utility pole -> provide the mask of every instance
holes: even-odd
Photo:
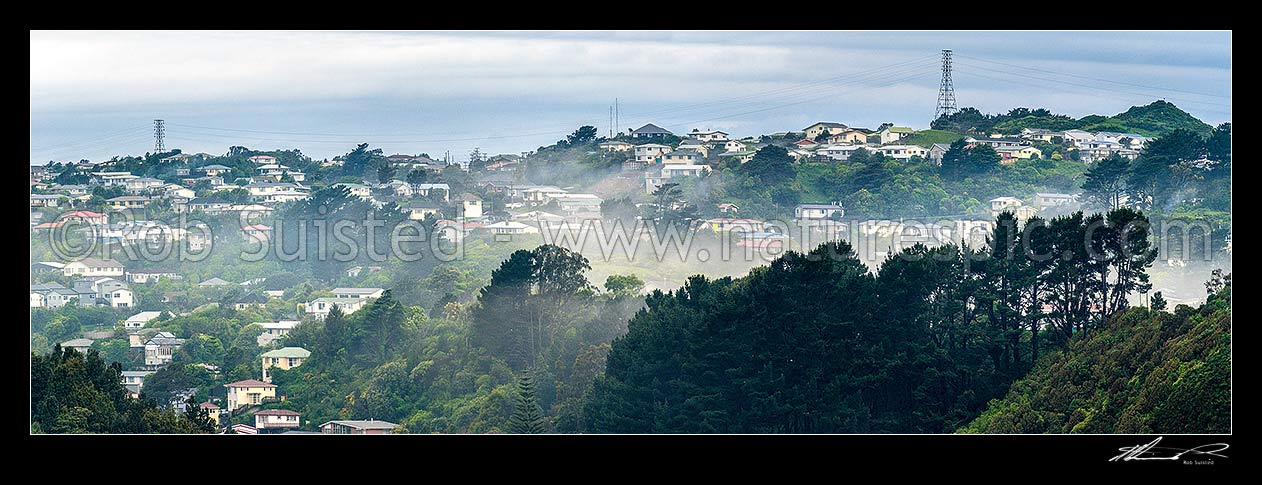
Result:
[[[154,123],[155,149],[155,153],[161,153],[165,152],[164,135],[165,135],[164,120],[155,118]]]
[[[951,75],[952,69],[952,50],[945,48],[942,52],[942,75],[934,119],[936,120],[943,116],[948,116],[957,112],[955,94]]]

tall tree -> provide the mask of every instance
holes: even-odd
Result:
[[[546,432],[545,422],[542,416],[540,408],[536,400],[533,378],[531,371],[527,370],[520,373],[517,379],[517,393],[514,405],[514,411],[508,421],[508,432],[515,434],[541,434]]]
[[[1088,199],[1089,204],[1111,210],[1121,207],[1122,198],[1127,192],[1127,183],[1126,178],[1131,162],[1115,153],[1109,157],[1100,161],[1087,170],[1082,188]]]

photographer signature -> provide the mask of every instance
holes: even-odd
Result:
[[[1207,444],[1188,449],[1157,446],[1163,438],[1159,437],[1147,444],[1118,448],[1122,453],[1110,459],[1110,461],[1155,460],[1179,460],[1190,454],[1226,458],[1221,452],[1227,449],[1229,445],[1225,443],[1219,443]]]

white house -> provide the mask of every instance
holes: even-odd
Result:
[[[890,144],[911,136],[915,134],[915,130],[905,127],[890,126],[883,129],[879,132],[880,140],[880,144]]]
[[[661,162],[664,164],[675,164],[694,165],[703,158],[702,154],[696,151],[690,150],[675,150],[661,156]]]
[[[371,299],[363,298],[336,298],[324,297],[313,300],[305,305],[305,312],[311,317],[322,320],[325,318],[335,305],[345,314],[351,314],[363,307]]]
[[[842,123],[830,122],[818,122],[805,128],[803,131],[805,139],[812,140],[816,139],[822,134],[835,135],[843,132],[847,130],[848,126]]]
[[[1073,203],[1076,199],[1075,195],[1059,193],[1034,193],[1034,206],[1040,210],[1052,207],[1062,206]]]
[[[929,158],[929,149],[915,145],[888,145],[879,147],[875,150],[880,153],[894,159],[903,160],[907,160],[915,156],[918,156],[925,159]]]
[[[332,290],[336,298],[379,298],[383,295],[385,290],[381,288],[336,288]]]
[[[485,229],[495,235],[516,235],[532,233],[538,233],[539,229],[533,226],[513,221],[505,221],[486,225]]]
[[[124,327],[127,329],[137,329],[141,328],[150,321],[160,316],[161,312],[157,311],[143,311],[127,318],[124,322]]]
[[[999,197],[990,200],[991,208],[991,216],[997,216],[1006,210],[1016,208],[1022,206],[1023,202],[1019,199],[1014,197]]]
[[[828,157],[835,160],[844,161],[849,159],[851,154],[860,149],[864,148],[864,145],[846,144],[833,144],[821,147],[816,150],[816,154]]]
[[[263,331],[255,338],[259,346],[266,346],[288,334],[291,330],[297,326],[300,322],[295,320],[282,320],[274,322],[255,322],[254,324],[263,328]]]
[[[80,276],[84,277],[97,276],[124,276],[124,268],[122,264],[112,260],[105,260],[94,258],[84,258],[84,259],[73,261],[66,263],[62,270],[64,276]]]
[[[661,163],[661,156],[671,150],[670,145],[650,144],[635,145],[633,152],[635,156],[635,161],[642,163]]]
[[[821,204],[806,203],[797,205],[794,212],[797,219],[816,220],[828,219],[832,218],[835,214],[839,217],[844,216],[844,209],[839,203]]]
[[[176,338],[172,333],[163,331],[156,334],[145,343],[145,366],[159,366],[169,364],[172,360],[175,354],[184,343],[184,339]]]
[[[635,146],[632,144],[627,142],[616,140],[610,140],[599,144],[599,147],[603,150],[609,152],[621,152],[630,150]]]
[[[690,138],[705,142],[719,142],[728,140],[728,134],[724,132],[715,130],[705,130],[693,129],[687,136]]]

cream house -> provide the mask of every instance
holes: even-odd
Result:
[[[311,352],[299,347],[285,347],[280,349],[270,351],[262,354],[261,358],[262,360],[263,381],[270,383],[271,377],[268,371],[273,367],[286,370],[299,366],[311,355]]]
[[[466,219],[476,219],[482,217],[483,209],[483,202],[481,198],[475,195],[466,193],[462,196],[462,200],[460,208],[460,215]]]
[[[807,127],[803,131],[806,139],[813,140],[823,134],[834,135],[839,134],[847,130],[848,126],[842,123],[828,122],[818,122]]]
[[[277,386],[264,382],[258,380],[248,379],[224,385],[227,389],[227,411],[231,412],[244,406],[262,404],[265,400],[270,400],[276,398],[276,390]]]

